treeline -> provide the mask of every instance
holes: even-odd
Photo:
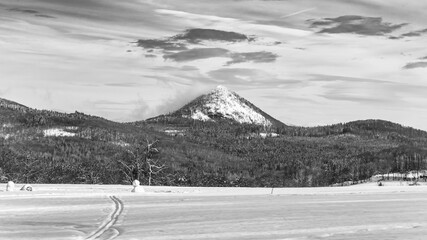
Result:
[[[377,173],[386,173],[391,171],[400,172],[427,168],[427,150],[411,145],[401,145],[400,140],[388,139],[369,138],[365,135],[359,136],[349,136],[345,134],[326,137],[307,137],[249,138],[244,136],[254,136],[249,133],[258,133],[263,129],[257,129],[252,126],[220,125],[195,124],[187,132],[187,138],[195,142],[207,145],[226,153],[243,159],[244,164],[235,169],[231,164],[225,166],[219,171],[211,173],[218,173],[231,181],[233,179],[246,186],[325,186],[340,182],[365,180]]]
[[[47,111],[26,112],[0,108],[1,113],[0,140],[0,179],[31,183],[72,183],[117,184],[130,183],[119,161],[131,159],[126,146],[134,146],[148,140],[159,140],[157,160],[166,165],[166,169],[153,177],[153,185],[214,186],[282,187],[303,186],[327,186],[337,183],[365,180],[378,173],[399,172],[403,173],[412,170],[427,169],[426,132],[379,120],[360,121],[343,124],[312,128],[285,126],[269,128],[254,125],[233,123],[229,121],[203,122],[167,116],[150,121],[130,124],[121,124],[79,113],[69,114],[58,114]],[[44,129],[67,126],[78,127],[70,131],[77,135],[73,137],[46,137],[42,134]],[[161,133],[166,129],[182,130],[185,134],[174,137]],[[141,175],[141,183],[147,184],[147,171]],[[265,137],[264,133],[277,133],[279,137]]]

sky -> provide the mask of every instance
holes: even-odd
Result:
[[[33,108],[70,112],[78,111],[122,122],[141,120],[174,111],[193,99],[218,85],[222,85],[237,93],[283,123],[301,126],[317,126],[366,119],[382,119],[421,129],[427,130],[427,14],[427,2],[400,0],[215,0],[123,0],[119,1],[89,0],[1,0],[0,5],[0,97],[15,101]]]

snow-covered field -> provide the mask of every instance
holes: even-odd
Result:
[[[5,184],[0,184],[0,239],[175,239],[408,239],[427,239],[427,186],[400,186],[400,183],[385,183],[385,187],[379,187],[374,183],[346,187],[312,188],[266,188],[196,188],[174,187],[145,187],[146,193],[131,193],[132,186],[114,185],[33,185],[35,192],[5,192]],[[16,188],[20,188],[22,184],[17,184]]]
[[[63,129],[59,128],[51,128],[53,129],[49,129],[43,130],[43,133],[45,137],[52,136],[59,137],[57,136],[64,137],[72,137],[76,135],[76,133],[69,132]]]

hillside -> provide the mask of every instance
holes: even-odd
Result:
[[[102,183],[106,184],[129,183],[118,160],[128,160],[131,156],[126,152],[134,146],[142,145],[147,141],[159,140],[161,152],[157,158],[160,162],[166,163],[169,167],[160,175],[154,179],[154,184],[178,185],[180,180],[187,170],[186,166],[194,165],[193,160],[201,158],[208,162],[218,164],[222,162],[239,161],[239,158],[225,154],[215,149],[182,140],[178,141],[164,133],[153,130],[149,127],[138,127],[134,125],[114,122],[98,117],[88,115],[78,112],[68,114],[54,111],[40,110],[34,109],[3,99],[0,108],[0,181],[12,180],[20,182],[45,183]],[[195,182],[186,184],[205,184]],[[145,177],[141,182],[146,184]]]
[[[149,141],[158,140],[160,153],[154,157],[159,162],[165,164],[167,168],[154,176],[153,185],[209,186],[323,186],[350,181],[362,181],[377,173],[400,172],[427,168],[427,133],[423,131],[382,120],[367,120],[310,128],[274,124],[268,127],[262,124],[244,123],[218,115],[207,115],[211,120],[207,121],[181,116],[190,113],[188,109],[199,109],[200,103],[207,103],[202,96],[172,114],[134,123],[119,123],[77,112],[69,114],[43,110],[37,110],[6,100],[1,100],[0,111],[0,177],[2,181],[9,180],[34,183],[125,183],[129,181],[120,162],[131,160],[128,151]],[[254,110],[267,120],[274,121],[261,111]],[[143,184],[147,184],[147,178],[144,174],[141,179]],[[229,116],[245,116],[237,113]],[[248,102],[238,99],[253,108]]]

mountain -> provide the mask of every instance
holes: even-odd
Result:
[[[0,98],[0,108],[5,108],[17,110],[22,111],[26,111],[30,109],[28,107],[23,105],[6,99]]]
[[[366,181],[375,174],[427,169],[427,132],[382,120],[364,120],[316,127],[285,126],[230,90],[220,87],[189,103],[174,113],[135,123],[120,123],[78,112],[68,113],[34,109],[6,99],[0,99],[0,181],[10,180],[28,183],[70,183],[117,184],[129,182],[129,174],[122,163],[132,161],[130,150],[140,148],[149,141],[158,141],[159,154],[154,157],[156,161],[165,165],[167,169],[155,175],[152,182],[156,185],[209,186],[232,186],[259,187],[263,186],[286,187],[327,186],[337,183]],[[146,171],[139,180],[144,184],[148,183]]]
[[[156,122],[163,118],[171,117],[191,119],[202,121],[211,121],[213,122],[223,120],[230,120],[238,123],[259,125],[267,127],[284,125],[283,123],[272,117],[247,100],[243,98],[236,93],[227,89],[225,86],[218,86],[210,92],[200,96],[176,111],[170,114],[148,119],[149,122]]]

